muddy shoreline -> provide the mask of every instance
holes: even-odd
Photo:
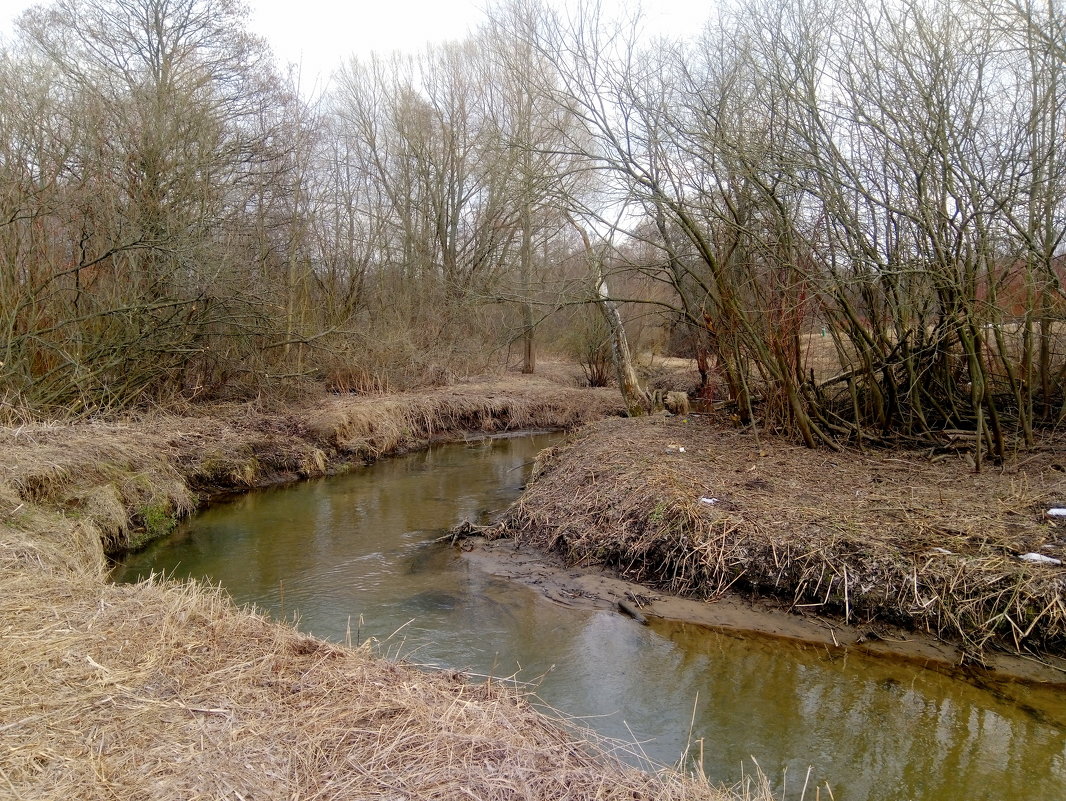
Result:
[[[508,540],[471,537],[461,541],[464,557],[479,569],[532,587],[554,603],[584,609],[609,609],[625,615],[619,603],[632,605],[649,620],[680,623],[746,635],[785,639],[820,645],[842,653],[852,650],[883,658],[908,662],[972,683],[1007,687],[1018,682],[1066,688],[1066,659],[1047,656],[1039,657],[996,651],[986,653],[983,667],[967,662],[964,649],[929,635],[881,623],[860,626],[847,624],[838,618],[811,614],[797,614],[773,599],[746,597],[736,593],[726,593],[716,599],[700,600],[673,595],[625,579],[605,568],[567,566],[560,556]]]
[[[580,567],[559,555],[521,542],[473,537],[464,541],[463,548],[483,569],[539,588],[549,599],[562,604],[616,609],[621,601],[646,617],[759,636],[777,637],[912,662],[970,681],[1024,681],[1066,687],[1066,658],[1048,654],[1012,653],[994,648],[983,650],[978,661],[965,645],[881,620],[853,625],[840,614],[809,612],[769,595],[723,590],[706,599],[664,591],[660,577],[650,584],[626,579],[616,568],[597,566],[596,559],[585,559]],[[267,416],[251,427],[275,433],[290,427],[289,441],[275,439],[254,449],[257,473],[249,480],[246,466],[229,465],[206,480],[202,472],[192,474],[189,481],[197,491],[196,508],[234,498],[249,490],[285,485],[317,475],[336,475],[373,461],[426,448],[434,443],[521,435],[533,430],[587,423],[622,409],[611,390],[591,393],[585,407],[578,412],[569,396],[556,405],[537,395],[549,386],[580,398],[584,394],[534,379],[533,410],[523,415],[497,409],[456,418],[445,424],[429,422],[433,414],[420,408],[413,415],[424,423],[385,434],[361,420],[351,427],[340,412],[313,412],[308,426]],[[656,416],[652,419],[605,421],[614,430],[634,425],[655,429],[655,450],[676,458],[678,445],[699,421]],[[438,394],[514,405],[516,398],[530,399],[528,385],[509,398],[507,389],[478,384],[448,388]],[[287,448],[324,449],[326,458],[318,465],[306,454],[296,469]],[[606,495],[619,491],[605,480],[599,490]],[[758,444],[760,455],[783,443]],[[374,406],[373,398],[357,402],[356,406]],[[122,549],[109,551],[108,557],[121,557]],[[727,429],[711,424],[710,429],[720,434]],[[342,401],[333,405],[337,410],[350,406]],[[515,423],[532,425],[527,428],[511,429]],[[792,451],[815,454],[805,448]]]
[[[1066,658],[1046,654],[1012,653],[994,648],[983,650],[977,663],[972,652],[961,644],[880,620],[852,625],[839,614],[821,614],[796,608],[773,596],[724,590],[707,599],[672,593],[667,590],[624,578],[617,569],[597,565],[595,559],[586,559],[580,568],[556,553],[508,539],[496,540],[474,537],[462,542],[468,556],[486,570],[538,588],[552,601],[568,605],[618,609],[619,602],[630,604],[646,617],[759,636],[782,638],[912,662],[973,682],[1021,681],[1066,687]],[[310,427],[317,434],[312,444],[327,449],[329,456],[321,470],[286,469],[284,462],[264,460],[252,484],[243,484],[241,471],[231,467],[218,483],[200,483],[197,508],[231,499],[253,489],[285,485],[316,475],[335,475],[373,461],[418,450],[440,442],[521,435],[537,428],[511,430],[508,425],[523,418],[506,412],[502,420],[489,414],[477,420],[476,425],[458,428],[428,426],[417,434],[406,428],[400,438],[382,445],[371,427],[361,429],[362,437],[345,439],[336,430],[324,435],[320,421]],[[658,417],[639,421],[618,419],[605,423],[612,428],[667,426],[665,435],[656,433],[656,450],[676,459],[681,425],[690,433],[689,421]],[[560,404],[564,423],[589,422],[621,408],[608,390],[599,394],[583,413],[574,413],[570,399]],[[486,394],[491,401],[506,395],[499,390],[476,385],[445,390],[443,394]],[[559,428],[560,416],[542,411],[524,419],[536,426],[547,422]],[[618,490],[604,480],[599,489],[606,495]],[[273,453],[284,452],[284,445],[273,443]],[[782,445],[771,441],[759,450]],[[818,454],[801,448],[795,452]],[[711,428],[722,434],[721,425]]]
[[[525,492],[488,534],[559,555],[563,564],[607,569],[664,597],[695,600],[684,612],[657,611],[714,626],[737,626],[722,598],[759,598],[743,604],[743,618],[769,610],[774,619],[744,628],[953,665],[976,665],[1035,681],[1060,682],[1066,649],[1066,526],[1043,513],[1066,498],[1066,482],[1057,441],[1006,466],[976,473],[961,459],[930,458],[928,453],[891,451],[869,453],[816,451],[710,419],[655,416],[641,419],[610,419],[591,424],[542,457]],[[1025,557],[1036,553],[1050,557],[1035,564]]]

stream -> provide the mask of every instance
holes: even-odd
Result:
[[[1061,801],[1066,795],[1066,693],[1038,686],[1015,689],[1010,700],[989,685],[966,681],[911,663],[756,635],[718,632],[663,620],[646,627],[613,611],[568,607],[549,600],[536,588],[483,571],[456,549],[433,541],[460,521],[484,522],[519,495],[537,451],[560,440],[558,434],[535,434],[436,446],[334,477],[250,493],[204,510],[167,537],[115,567],[115,581],[134,581],[152,572],[219,582],[239,604],[250,604],[321,638],[358,643],[374,637],[382,654],[422,665],[508,679],[533,688],[542,706],[621,743],[622,758],[669,764],[696,758],[713,781],[732,784],[760,766],[782,799],[799,799],[806,781],[807,797],[845,801]]]

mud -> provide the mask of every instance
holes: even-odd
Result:
[[[840,620],[788,608],[774,599],[744,597],[735,593],[725,593],[712,600],[702,601],[671,595],[619,577],[600,567],[568,567],[559,556],[506,539],[488,540],[478,536],[461,541],[467,559],[482,570],[534,587],[554,603],[580,608],[621,610],[619,602],[628,602],[653,623],[658,620],[692,624],[718,630],[818,644],[832,650],[853,650],[889,659],[902,660],[983,686],[1002,685],[1001,691],[1007,695],[1018,682],[1046,684],[1066,688],[1066,659],[1044,655],[1039,657],[987,650],[983,666],[971,663],[963,649],[929,635],[881,623],[858,626],[845,624]]]

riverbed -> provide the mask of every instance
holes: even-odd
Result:
[[[372,638],[383,653],[436,669],[459,670],[532,689],[547,707],[623,744],[633,755],[668,764],[695,757],[716,781],[734,782],[756,762],[789,797],[795,797],[806,779],[811,789],[828,784],[837,799],[903,798],[929,800],[1066,797],[1066,705],[1057,691],[1029,685],[1010,696],[913,664],[810,644],[662,622],[645,627],[613,610],[554,596],[486,569],[457,549],[436,541],[446,529],[464,520],[485,522],[519,494],[537,450],[552,443],[556,435],[541,434],[446,445],[384,461],[342,476],[252,493],[205,510],[168,538],[128,560],[115,577],[126,581],[152,571],[219,582],[239,603],[251,603],[320,637],[356,644]]]

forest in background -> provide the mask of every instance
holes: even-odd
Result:
[[[651,335],[635,345],[695,359],[708,385],[742,420],[788,432],[809,444],[974,442],[976,456],[999,460],[1066,422],[1066,108],[1066,11],[1059,0],[996,0],[982,4],[941,0],[736,0],[716,11],[691,41],[650,41],[632,24],[605,20],[592,3],[566,13],[536,0],[504,0],[468,38],[415,54],[351,59],[323,97],[307,100],[247,26],[238,0],[60,0],[25,12],[0,57],[0,406],[9,421],[31,414],[84,415],[177,401],[243,398],[320,387],[354,393],[420,387],[506,366],[535,371],[538,343],[586,361],[603,360],[608,333],[599,309],[621,302],[626,323]]]

